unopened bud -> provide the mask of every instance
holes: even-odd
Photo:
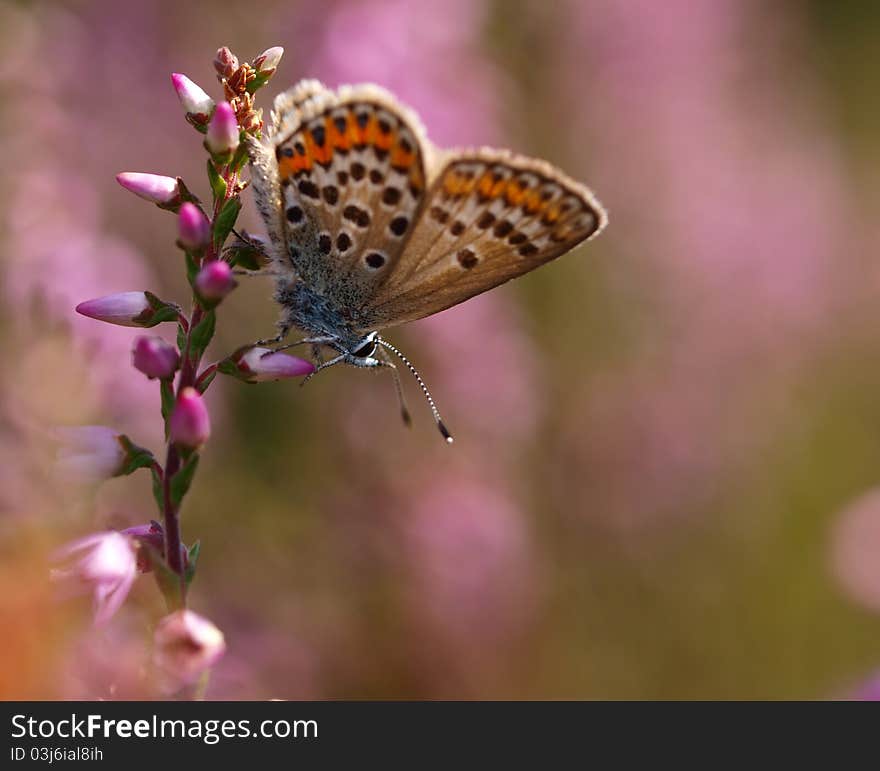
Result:
[[[219,301],[236,287],[237,283],[233,277],[232,269],[228,263],[223,260],[212,260],[203,266],[194,280],[194,287],[201,298],[211,301]]]
[[[210,436],[211,427],[209,414],[203,398],[194,387],[185,387],[179,395],[169,421],[170,437],[173,442],[187,448],[193,449],[197,448],[206,442]]]
[[[233,54],[229,48],[224,46],[218,49],[214,62],[215,69],[219,77],[224,78],[228,78],[239,68],[239,59]]]
[[[284,51],[283,47],[276,46],[268,49],[258,56],[253,62],[253,66],[260,75],[271,75],[277,67],[283,55]]]
[[[311,362],[282,352],[275,352],[270,349],[262,347],[251,347],[239,350],[220,364],[218,368],[222,373],[233,376],[248,383],[254,383],[299,377],[311,374],[315,369]]]
[[[186,114],[187,120],[198,127],[206,126],[215,107],[213,99],[200,87],[183,74],[173,73],[171,77],[175,89],[182,106]]]
[[[153,336],[141,336],[136,339],[132,353],[132,360],[133,366],[149,378],[167,379],[171,377],[179,366],[180,357],[176,348],[159,337]]]
[[[199,250],[205,248],[211,241],[211,226],[207,219],[200,209],[194,204],[188,202],[181,205],[178,215],[179,242],[186,248],[192,250]]]
[[[131,172],[123,172],[116,175],[119,184],[129,191],[142,198],[158,205],[169,207],[180,201],[180,192],[178,182],[175,178],[147,173]]]
[[[238,148],[240,131],[235,113],[229,103],[221,102],[216,108],[207,129],[205,143],[210,152],[215,155],[224,156],[231,154]]]

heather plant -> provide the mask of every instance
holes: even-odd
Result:
[[[235,274],[259,270],[264,264],[258,241],[234,229],[247,183],[241,176],[248,161],[247,137],[258,137],[263,127],[262,112],[254,106],[254,95],[269,81],[276,69],[284,49],[272,47],[249,63],[240,61],[228,48],[219,49],[214,65],[224,96],[218,103],[185,75],[173,74],[171,79],[189,123],[202,135],[207,159],[207,194],[202,198],[179,177],[125,171],[116,177],[122,187],[177,217],[177,246],[192,294],[187,308],[148,290],[125,291],[79,303],[76,312],[108,324],[147,328],[176,324],[176,345],[150,334],[136,338],[132,352],[132,366],[156,384],[166,443],[163,457],[138,444],[131,438],[103,425],[69,428],[59,433],[63,446],[58,463],[66,473],[92,480],[132,474],[141,470],[152,475],[152,489],[159,516],[152,522],[125,530],[89,534],[60,549],[55,577],[68,587],[78,586],[93,594],[96,624],[105,624],[123,603],[138,573],[152,572],[169,611],[155,626],[154,661],[172,689],[187,688],[205,677],[211,665],[222,655],[225,646],[222,634],[211,622],[188,609],[187,593],[197,571],[200,549],[199,540],[184,540],[181,522],[182,507],[198,468],[201,453],[211,434],[211,420],[204,396],[218,373],[250,383],[302,376],[314,371],[311,363],[296,357],[247,344],[211,364],[203,360],[214,335],[218,311],[225,297],[236,288]]]

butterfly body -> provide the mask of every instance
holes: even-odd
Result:
[[[589,190],[545,162],[487,148],[442,151],[431,145],[417,117],[384,90],[372,85],[344,87],[335,92],[309,79],[276,98],[270,127],[264,139],[250,142],[252,180],[258,206],[270,235],[277,300],[282,308],[279,339],[295,326],[339,353],[332,363],[344,362],[362,367],[393,366],[373,355],[377,343],[401,355],[374,332],[436,313],[544,264],[597,233],[606,225],[606,214]]]

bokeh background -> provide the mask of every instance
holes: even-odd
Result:
[[[843,698],[867,693],[880,664],[880,183],[880,6],[871,2],[720,0],[437,0],[201,2],[3,2],[0,6],[0,218],[0,694],[4,699],[155,696],[143,677],[152,626],[164,610],[151,577],[140,578],[123,610],[101,630],[92,628],[87,601],[60,602],[48,582],[48,554],[61,543],[96,530],[140,524],[155,516],[146,474],[85,489],[55,480],[47,438],[56,425],[108,424],[159,450],[158,389],[129,366],[133,331],[75,317],[74,304],[109,292],[149,288],[169,299],[187,298],[173,218],[118,188],[113,174],[129,169],[182,176],[196,192],[206,192],[200,137],[184,122],[168,73],[183,72],[219,97],[210,61],[221,44],[248,58],[275,44],[287,53],[259,104],[301,77],[384,84],[418,110],[437,144],[497,144],[547,158],[589,184],[610,210],[611,225],[600,238],[522,280],[391,335],[421,368],[458,442],[443,446],[412,382],[408,384],[416,426],[401,427],[390,380],[337,367],[300,390],[295,383],[218,383],[208,395],[216,430],[184,512],[184,539],[203,543],[191,606],[223,629],[229,650],[214,672],[207,695],[216,698]],[[268,281],[255,277],[223,302],[214,356],[270,332],[275,318]],[[250,203],[242,223],[255,233],[262,229]]]

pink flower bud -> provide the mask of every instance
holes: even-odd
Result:
[[[56,552],[55,560],[70,560],[75,554],[81,554],[79,559],[66,567],[52,572],[53,580],[65,580],[70,586],[93,593],[95,625],[100,625],[110,619],[123,603],[137,574],[137,564],[134,543],[126,536],[117,532],[106,532],[91,535],[70,543]]]
[[[253,66],[260,75],[271,75],[277,67],[281,59],[284,52],[283,48],[279,46],[275,46],[268,49],[254,60]]]
[[[141,326],[138,320],[151,310],[151,306],[144,292],[135,291],[113,294],[90,300],[78,304],[75,309],[80,314],[106,322],[124,326]]]
[[[207,300],[220,300],[236,287],[238,283],[234,280],[231,266],[223,260],[212,260],[204,265],[195,278],[194,285],[199,296]]]
[[[216,104],[207,93],[196,84],[184,75],[177,73],[173,73],[171,78],[179,99],[188,119],[202,124],[206,124]]]
[[[175,612],[163,618],[159,623],[154,634],[154,659],[158,667],[167,675],[178,683],[192,683],[206,670],[215,664],[224,653],[226,647],[223,633],[210,621],[192,611],[184,609]]]
[[[206,442],[210,435],[210,417],[203,398],[194,387],[186,387],[180,393],[170,418],[170,437],[172,441],[184,447],[193,449],[197,448]]]
[[[153,336],[140,336],[136,338],[132,353],[132,363],[134,367],[151,379],[169,379],[179,367],[180,357],[177,349],[159,337]]]
[[[228,78],[240,67],[238,58],[233,54],[229,48],[224,46],[218,49],[214,62],[214,66],[216,71],[221,78]]]
[[[232,372],[226,371],[247,382],[253,383],[298,377],[310,374],[316,369],[312,363],[300,358],[280,352],[274,352],[267,348],[253,347],[233,356],[231,360],[235,368]]]
[[[211,235],[211,225],[203,213],[194,204],[187,202],[180,207],[178,216],[179,238],[182,245],[191,250],[202,249],[210,243]]]
[[[119,475],[124,469],[129,456],[120,433],[114,429],[103,426],[76,426],[59,428],[54,431],[61,443],[57,452],[55,467],[56,471],[67,480],[82,482],[96,482]]]
[[[129,537],[138,544],[136,557],[138,573],[147,573],[152,571],[154,554],[164,558],[165,539],[162,527],[156,522],[152,520],[149,524],[139,525],[122,530],[121,534]]]
[[[206,146],[214,155],[227,155],[232,153],[238,148],[240,131],[234,111],[228,102],[221,102],[217,106],[209,123],[206,135]]]
[[[123,172],[116,175],[117,182],[126,189],[145,200],[161,205],[171,205],[178,201],[180,193],[178,183],[175,178],[147,173],[129,172]]]

